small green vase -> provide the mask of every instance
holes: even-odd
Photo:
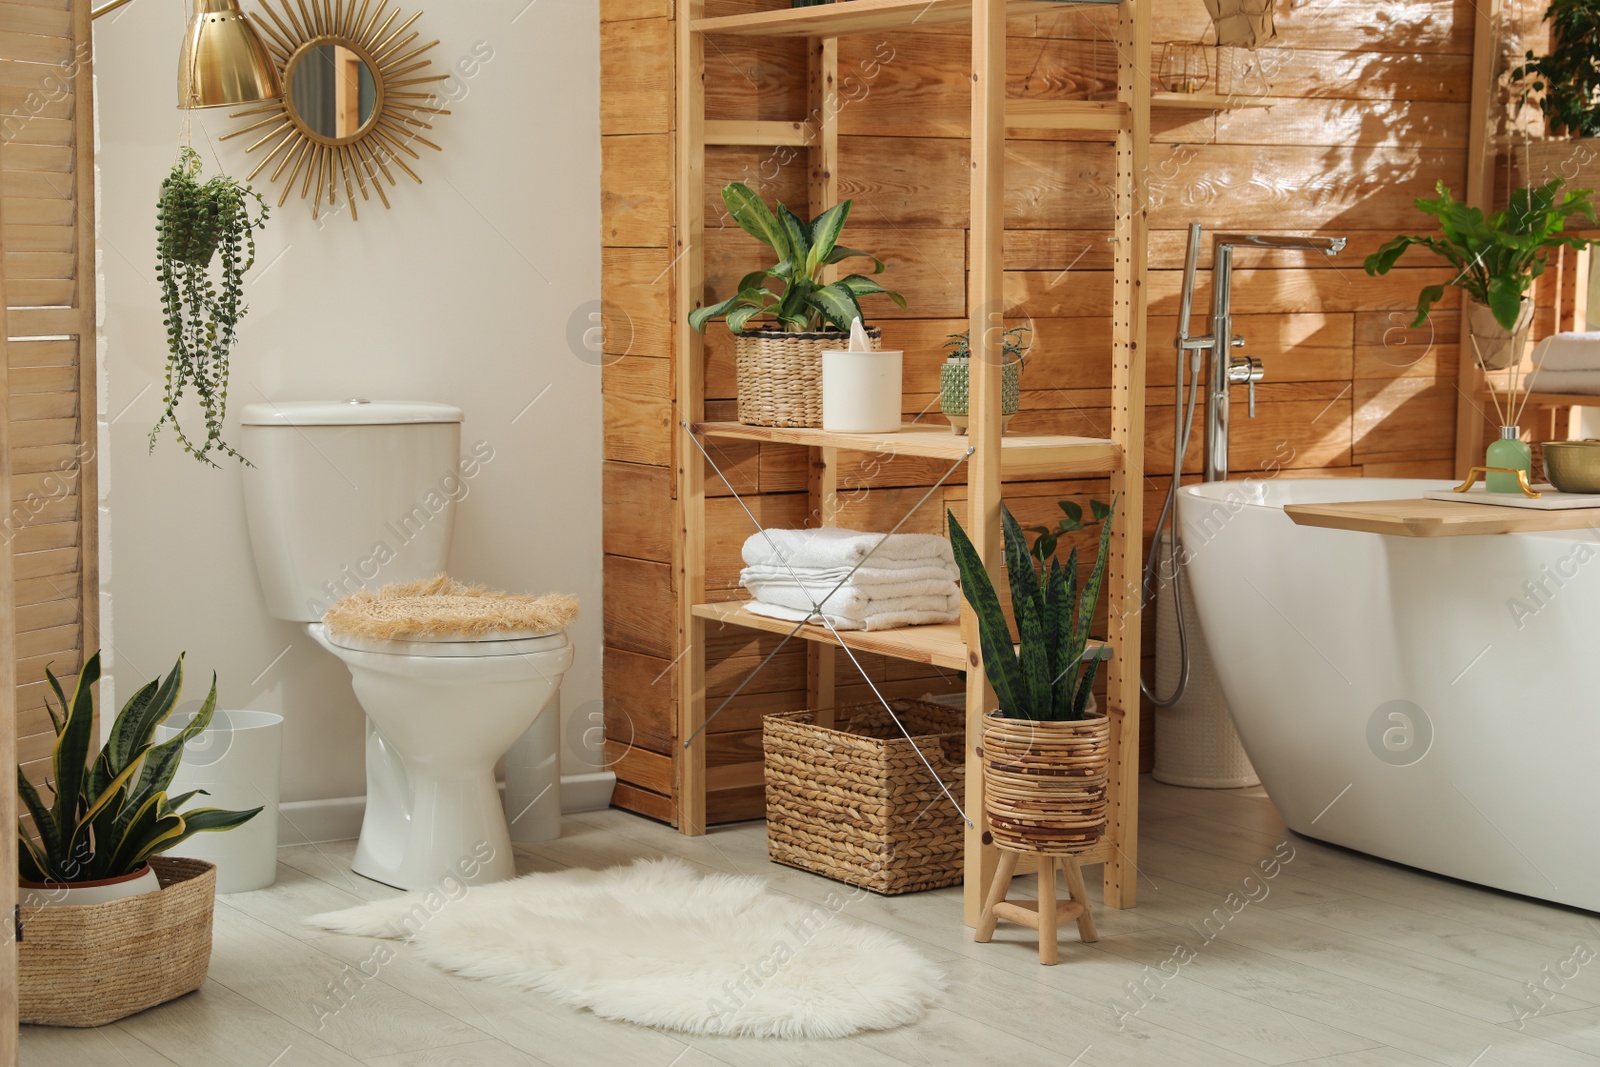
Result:
[[[1531,476],[1532,466],[1531,446],[1520,439],[1520,430],[1516,427],[1501,427],[1501,437],[1488,445],[1485,466],[1518,469]],[[1492,493],[1521,493],[1521,488],[1515,474],[1489,472],[1486,477],[1486,490]]]
[[[948,358],[941,368],[940,383],[940,410],[950,421],[953,433],[962,434],[967,432],[970,373],[970,358],[953,356]],[[1002,364],[1002,430],[1020,408],[1022,362],[1013,360]]]

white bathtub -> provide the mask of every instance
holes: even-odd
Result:
[[[1241,739],[1270,796],[1289,826],[1299,833],[1434,872],[1548,900],[1600,911],[1600,529],[1564,533],[1417,539],[1295,526],[1281,509],[1291,503],[1413,498],[1447,483],[1372,479],[1279,479],[1190,486],[1180,492],[1179,509],[1199,616]]]

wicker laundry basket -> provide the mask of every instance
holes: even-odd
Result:
[[[206,978],[211,952],[216,867],[203,861],[159,856],[150,860],[162,887],[160,891],[94,905],[22,908],[22,937],[18,945],[20,1017],[22,1022],[63,1027],[94,1027],[107,1024],[198,989]]]
[[[820,427],[822,423],[822,351],[848,347],[849,335],[838,331],[795,333],[776,330],[744,331],[735,335],[735,349],[739,422],[748,425],[787,427]],[[873,351],[879,349],[881,330],[871,326],[867,331]]]
[[[816,711],[769,714],[764,720],[765,773],[769,855],[772,860],[890,896],[958,884],[961,880],[965,825],[945,790],[959,798],[964,787],[964,714],[950,708],[915,700],[891,701],[899,720],[916,741],[908,740],[880,703],[837,709],[835,728],[816,725]]]

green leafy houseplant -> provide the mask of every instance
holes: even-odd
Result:
[[[1090,501],[1092,520],[1084,522],[1082,506],[1073,501],[1063,500],[1057,503],[1064,515],[1053,528],[1044,525],[1026,528],[1026,532],[1036,535],[1030,553],[1043,567],[1055,554],[1061,537],[1080,531],[1097,522],[1104,522],[1110,518],[1111,507],[1103,501]]]
[[[57,736],[52,758],[53,802],[47,805],[19,766],[17,788],[38,835],[36,842],[19,823],[19,874],[27,882],[65,884],[123,877],[139,870],[152,856],[168,851],[196,833],[229,830],[246,822],[262,810],[232,811],[215,808],[180,809],[203,789],[169,798],[166,791],[181,761],[184,744],[209,726],[217,701],[215,676],[208,697],[190,724],[167,742],[154,743],[155,728],[167,719],[178,701],[183,679],[183,656],[166,677],[149,683],[133,695],[116,718],[104,747],[90,761],[94,711],[92,688],[101,675],[98,652],[83,665],[70,703],[55,676],[47,670],[47,680],[57,703],[45,700]]]
[[[1550,26],[1552,45],[1549,54],[1538,58],[1528,50],[1524,63],[1511,72],[1512,79],[1527,83],[1521,93],[1521,103],[1535,97],[1552,133],[1581,137],[1600,136],[1600,0],[1552,0],[1543,18]]]
[[[161,186],[157,218],[158,277],[168,341],[164,412],[149,437],[152,451],[161,429],[170,422],[183,449],[213,467],[212,449],[248,462],[221,438],[226,411],[229,357],[237,339],[237,326],[244,313],[242,278],[256,260],[255,232],[265,223],[270,211],[258,193],[235,179],[220,174],[200,183],[201,159],[188,145]],[[205,418],[206,436],[198,448],[178,423],[177,407],[188,388],[193,387]],[[211,265],[220,258],[220,274],[213,279]]]
[[[1523,299],[1535,279],[1544,272],[1549,251],[1561,247],[1582,249],[1592,242],[1563,232],[1568,221],[1574,215],[1594,223],[1596,216],[1589,189],[1563,190],[1564,181],[1558,178],[1542,186],[1519,188],[1512,193],[1506,210],[1490,214],[1456,201],[1442,181],[1437,186],[1439,200],[1417,199],[1416,208],[1438,219],[1438,235],[1397,236],[1365,260],[1364,267],[1369,276],[1386,275],[1413,245],[1425,248],[1448,261],[1459,273],[1450,283],[1492,311],[1495,322],[1508,331],[1514,329],[1521,314]],[[1443,297],[1446,285],[1429,285],[1420,292],[1413,329],[1425,321],[1432,306]]]
[[[690,312],[689,323],[702,333],[712,319],[725,316],[728,328],[737,335],[758,315],[770,315],[784,332],[812,333],[830,327],[847,331],[855,318],[863,318],[858,298],[884,294],[904,309],[905,297],[858,273],[823,285],[822,270],[850,258],[872,258],[875,274],[882,274],[887,266],[873,255],[838,244],[853,202],[842,201],[808,223],[780,203],[775,214],[749,187],[736,181],[721,190],[729,215],[742,229],[771,248],[779,259],[772,267],[746,274],[733,297]],[[766,287],[769,280],[778,283],[778,293]]]
[[[1112,531],[1115,500],[1106,508],[1095,566],[1080,591],[1077,587],[1077,552],[1074,546],[1065,565],[1053,557],[1048,567],[1037,566],[1020,524],[1005,506],[1001,508],[1007,570],[1020,640],[1014,644],[998,595],[977,552],[952,512],[947,512],[949,533],[965,596],[977,616],[983,665],[1004,717],[1042,722],[1076,721],[1085,719],[1099,662],[1098,656],[1087,656],[1089,629],[1102,587]]]
[[[1026,364],[1028,354],[1031,349],[1031,329],[1024,324],[1004,330],[1001,337],[1002,361],[1008,363]],[[949,334],[945,347],[952,350],[947,358],[956,359],[970,359],[971,353],[969,334],[965,332]]]

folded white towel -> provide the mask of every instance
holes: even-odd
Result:
[[[1541,370],[1531,376],[1528,387],[1531,391],[1546,393],[1559,393],[1600,396],[1600,367],[1593,370],[1552,371],[1547,369]]]
[[[846,617],[829,615],[824,617],[838,630],[858,630],[875,631],[917,625],[954,622],[959,619],[959,612],[921,611],[904,611],[875,614],[859,620]],[[808,610],[798,610],[751,600],[745,607],[752,613],[791,622],[810,621],[821,626],[824,616],[818,616]]]
[[[869,564],[853,570],[849,568],[816,569],[791,567],[783,564],[745,567],[741,572],[741,585],[757,581],[803,582],[807,585],[831,588],[843,580],[863,588],[874,588],[888,584],[901,584],[911,582],[959,582],[959,573],[953,563],[948,566],[940,564],[899,568],[876,568]]]
[[[864,561],[877,568],[889,569],[954,564],[949,542],[941,536],[930,534],[902,534],[886,535],[833,528],[798,530],[768,530],[756,533],[745,542],[742,552],[744,562],[751,566],[783,566],[820,570],[850,568]]]
[[[907,583],[911,588],[905,595],[891,596],[846,585],[828,595],[831,586],[808,588],[795,583],[758,583],[749,588],[760,603],[799,610],[816,610],[823,597],[828,596],[819,608],[825,613],[861,621],[878,614],[914,611],[959,612],[959,594],[954,584],[947,581],[940,583]]]
[[[1600,331],[1559,333],[1538,342],[1533,352],[1532,361],[1536,367],[1542,368],[1541,372],[1589,372],[1600,371]]]

